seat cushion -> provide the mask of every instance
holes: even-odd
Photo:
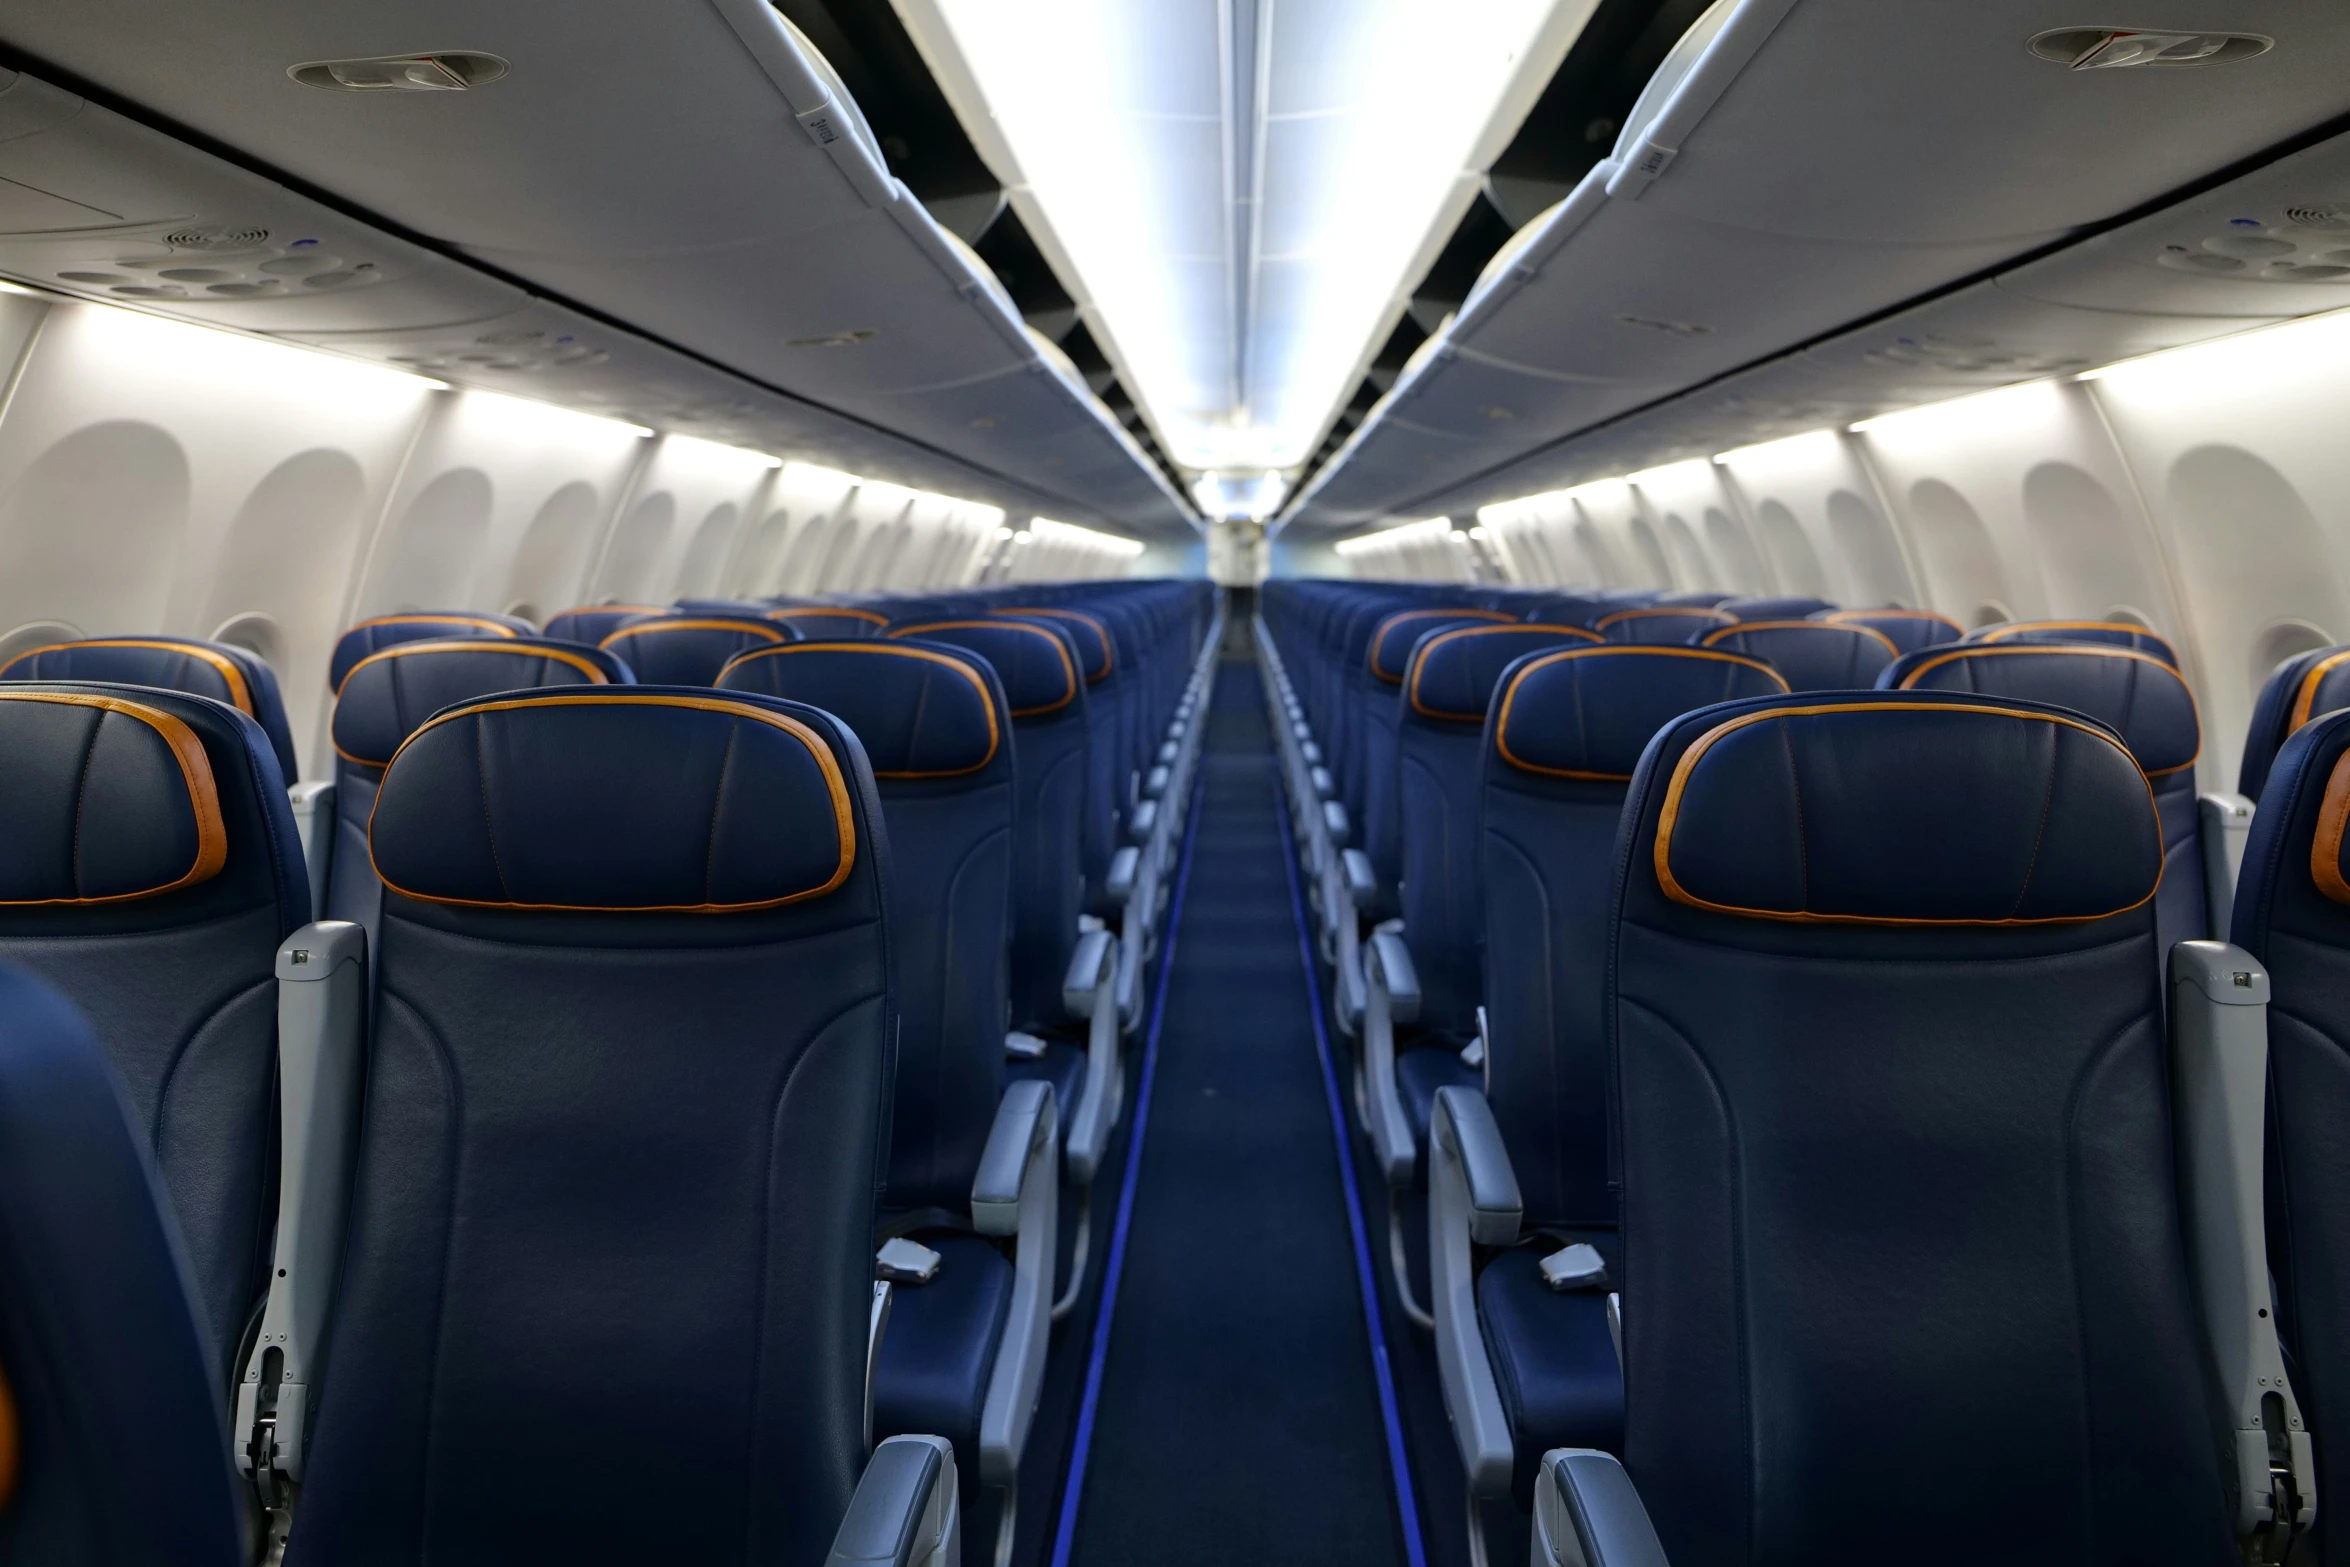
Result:
[[[942,1435],[954,1443],[958,1468],[967,1485],[979,1476],[978,1443],[982,1410],[1013,1291],[1014,1267],[992,1243],[975,1235],[928,1231],[915,1238],[941,1254],[941,1263],[930,1283],[897,1285],[874,1368],[873,1440],[901,1434]]]
[[[1413,1132],[1415,1147],[1425,1148],[1435,1097],[1441,1087],[1460,1086],[1483,1091],[1482,1074],[1462,1061],[1457,1046],[1440,1040],[1421,1047],[1399,1050],[1395,1064],[1398,1093]]]
[[[1044,1055],[1030,1060],[1006,1059],[1005,1083],[1040,1079],[1052,1085],[1059,1122],[1065,1128],[1085,1085],[1088,1062],[1087,1051],[1081,1043],[1054,1039],[1047,1040]]]
[[[1520,1508],[1530,1508],[1534,1477],[1543,1452],[1566,1446],[1621,1452],[1625,1405],[1624,1381],[1606,1316],[1606,1290],[1554,1291],[1540,1278],[1540,1264],[1558,1245],[1548,1238],[1504,1252],[1487,1265],[1476,1282],[1479,1313],[1501,1400],[1515,1440],[1513,1493]],[[1613,1234],[1597,1232],[1576,1236],[1599,1247],[1613,1274],[1619,1264]]]

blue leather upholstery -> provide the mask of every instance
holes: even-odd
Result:
[[[1367,633],[1363,676],[1354,682],[1361,708],[1361,730],[1355,738],[1354,764],[1362,775],[1360,807],[1353,824],[1382,892],[1382,905],[1369,912],[1384,915],[1403,874],[1403,829],[1398,777],[1398,724],[1406,699],[1400,688],[1413,652],[1420,640],[1438,632],[1476,624],[1519,624],[1501,613],[1461,607],[1404,610],[1379,616]]]
[[[2238,791],[2256,803],[2262,796],[2273,760],[2288,738],[2302,726],[2318,716],[2350,705],[2350,646],[2334,646],[2301,654],[2278,665],[2264,683],[2257,698],[2240,764]]]
[[[1741,621],[1772,621],[1804,618],[1820,612],[1837,609],[1836,605],[1816,597],[1794,595],[1790,596],[1750,596],[1725,599],[1713,606],[1719,611]]]
[[[472,866],[446,843],[459,816],[497,821],[510,875],[538,890],[604,908],[677,899],[674,882],[712,877],[703,904],[762,903],[852,842],[855,860],[832,893],[733,913],[558,912],[442,905],[387,894],[350,1228],[290,1561],[296,1567],[390,1561],[820,1562],[862,1468],[867,1320],[893,1027],[881,812],[854,736],[821,710],[743,693],[642,688],[493,700],[423,730],[386,773],[375,848],[397,881],[411,858],[461,878]]]
[[[1477,1309],[1489,1359],[1516,1447],[1512,1492],[1520,1508],[1531,1511],[1534,1480],[1543,1453],[1558,1446],[1621,1452],[1625,1409],[1624,1383],[1607,1317],[1605,1290],[1552,1291],[1539,1275],[1540,1261],[1564,1239],[1596,1244],[1611,1267],[1616,1261],[1613,1235],[1601,1232],[1578,1232],[1503,1251],[1482,1268],[1476,1282]]]
[[[1594,598],[1571,595],[1546,595],[1534,601],[1525,618],[1532,623],[1574,625],[1589,628],[1601,617],[1617,607]]]
[[[1482,926],[1476,844],[1481,735],[1497,682],[1505,669],[1527,654],[1598,645],[1591,633],[1572,628],[1519,624],[1461,626],[1420,638],[1405,681],[1404,706],[1398,731],[1398,786],[1402,825],[1402,915],[1422,993],[1417,1026],[1458,1044],[1473,1034],[1480,989]]]
[[[1881,633],[1904,655],[1926,648],[1963,640],[1966,631],[1954,620],[1931,611],[1884,608],[1822,611],[1812,617],[1833,624],[1863,626]]]
[[[365,620],[350,628],[337,641],[330,660],[330,690],[338,691],[352,667],[370,654],[403,642],[428,639],[533,636],[538,632],[529,622],[510,616],[462,611],[396,613]]]
[[[1733,617],[1702,607],[1651,607],[1616,610],[1600,617],[1592,625],[1608,642],[1647,645],[1684,645],[1710,631],[1736,623]]]
[[[1102,889],[1111,857],[1120,843],[1126,803],[1124,779],[1132,751],[1125,712],[1135,683],[1118,669],[1114,636],[1107,622],[1090,612],[1054,607],[1010,607],[993,609],[991,615],[1034,622],[1058,630],[1068,639],[1087,689],[1088,750],[1087,789],[1082,855],[1088,885],[1087,910],[1105,917],[1116,913]]]
[[[1707,633],[1693,640],[1695,645],[1761,659],[1771,664],[1795,691],[1868,689],[1899,654],[1893,642],[1868,627],[1805,620],[1751,621]]]
[[[2267,1203],[2268,1257],[2293,1388],[2316,1444],[2319,1504],[2313,1560],[2329,1567],[2350,1561],[2350,1528],[2329,1514],[2324,1498],[2350,1496],[2350,901],[2343,878],[2341,799],[2350,788],[2342,760],[2350,748],[2350,715],[2337,710],[2293,731],[2268,773],[2242,864],[2231,938],[2259,959],[2270,974]]]
[[[770,609],[764,618],[789,627],[809,641],[831,641],[863,639],[884,635],[890,617],[877,610],[847,606],[818,605]]]
[[[1658,594],[1651,602],[1652,607],[1672,609],[1713,609],[1737,596],[1726,592],[1706,590],[1664,593]]]
[[[0,964],[0,1423],[11,1435],[13,1489],[0,1477],[0,1564],[19,1567],[230,1567],[246,1561],[228,1456],[219,1367],[189,1305],[188,1271],[143,1138],[131,1123],[118,1080],[86,1024],[57,992],[18,969]]]
[[[666,616],[670,611],[664,606],[626,604],[606,604],[566,610],[549,618],[539,634],[548,639],[575,642],[595,647],[604,637],[632,620],[648,616]]]
[[[897,955],[898,1073],[886,1203],[893,1209],[964,1209],[1003,1086],[1015,770],[1013,740],[1001,686],[984,660],[962,648],[911,641],[800,644],[745,654],[722,673],[720,688],[788,699],[826,710],[858,733],[876,780],[892,848],[893,945]]]
[[[82,1010],[122,1077],[138,1124],[149,1141],[186,1242],[208,1362],[223,1387],[266,1269],[275,1078],[276,946],[310,917],[306,874],[276,761],[259,725],[227,705],[163,690],[62,682],[12,684],[0,698],[0,789],[11,815],[0,917],[0,956],[34,970]],[[217,870],[173,889],[135,895],[189,871],[190,826],[197,814],[213,818],[195,837],[212,841]],[[212,809],[192,814],[190,777],[208,774]],[[130,893],[116,902],[32,902],[71,888],[83,896]]]
[[[284,782],[299,781],[299,764],[278,684],[269,663],[244,648],[204,640],[155,636],[88,639],[30,650],[0,668],[0,681],[88,681],[155,687],[222,701],[257,720],[267,737]]]
[[[1886,671],[1879,683],[1887,689],[1929,689],[2019,698],[2062,706],[2088,715],[2118,733],[2149,779],[2163,827],[2165,861],[2157,908],[2158,948],[2166,955],[2172,942],[2211,936],[2205,896],[2204,864],[2193,765],[2201,746],[2194,696],[2173,666],[2151,655],[2113,646],[2013,642],[1946,646],[1905,657]]]
[[[945,644],[976,654],[994,669],[1010,708],[1017,758],[1012,861],[1013,906],[1011,1026],[1040,1034],[1067,1022],[1060,985],[1075,943],[1084,885],[1081,831],[1090,779],[1087,697],[1072,644],[1065,634],[1040,622],[975,617],[892,626],[890,640]]]
[[[2003,623],[1972,633],[1966,640],[1975,643],[2086,643],[2116,646],[2150,654],[2177,668],[2179,662],[2174,648],[2166,639],[2140,626],[2125,622],[2049,620]]]
[[[1452,629],[1457,625],[1478,622],[1517,624],[1511,616],[1498,612],[1465,607],[1407,609],[1382,617],[1372,630],[1366,654],[1369,669],[1380,681],[1393,686],[1402,682],[1419,640],[1436,631]]]
[[[1527,1223],[1555,1227],[1612,1227],[1617,1220],[1609,1151],[1607,1048],[1602,1008],[1609,889],[1626,786],[1653,734],[1683,714],[1726,701],[1784,692],[1784,681],[1766,665],[1742,657],[1691,648],[1572,649],[1527,657],[1504,673],[1482,744],[1481,859],[1484,1000],[1488,1026],[1485,1089],[1516,1172]]]
[[[954,1444],[967,1506],[978,1495],[980,1418],[1011,1303],[1014,1267],[991,1242],[972,1234],[925,1231],[920,1242],[942,1254],[938,1273],[926,1284],[897,1284],[875,1371],[873,1426],[875,1441],[902,1434],[944,1436]]]
[[[669,607],[668,614],[681,617],[744,618],[765,621],[771,614],[774,606],[761,600],[714,598],[680,598]]]
[[[1918,691],[1762,699],[1699,711],[1668,725],[1644,756],[1627,798],[1607,994],[1623,1161],[1627,1461],[1675,1567],[1738,1563],[2223,1563],[2233,1559],[2180,1230],[2152,910],[2160,834],[2141,773],[2114,737],[2059,709]],[[1681,886],[1792,917],[1749,918],[1683,902],[1658,878],[1660,836]]]
[[[635,619],[604,635],[597,646],[627,662],[640,681],[649,685],[713,685],[728,661],[744,652],[799,640],[799,634],[783,624],[744,617],[678,615]]]

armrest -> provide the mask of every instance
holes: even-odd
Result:
[[[338,795],[333,781],[316,780],[297,783],[287,789],[311,894],[312,918],[323,920],[335,837],[334,827]]]
[[[234,1441],[241,1470],[253,1476],[268,1501],[279,1479],[300,1480],[306,1440],[307,1394],[317,1380],[326,1318],[339,1268],[352,1166],[356,1153],[367,1003],[366,940],[362,927],[343,921],[304,925],[277,952],[281,1168],[271,1281],[258,1338],[237,1387]]]
[[[1585,1449],[1553,1449],[1545,1454],[1536,1479],[1533,1560],[1537,1567],[1667,1567],[1667,1559],[1638,1491],[1618,1460],[1605,1452]]]
[[[1321,809],[1325,830],[1332,845],[1343,846],[1349,834],[1349,821],[1344,805],[1336,800],[1323,801]]]
[[[1377,882],[1374,868],[1365,851],[1357,848],[1345,848],[1341,854],[1342,869],[1348,891],[1358,905],[1370,902],[1377,894]]]
[[[1506,1495],[1514,1467],[1515,1441],[1501,1401],[1476,1308],[1474,1245],[1505,1246],[1515,1242],[1521,1218],[1520,1195],[1487,1100],[1472,1090],[1448,1086],[1438,1091],[1432,1115],[1429,1166],[1429,1254],[1431,1297],[1440,1384],[1472,1496]]]
[[[1309,782],[1318,797],[1326,800],[1332,798],[1337,792],[1336,781],[1326,767],[1316,765],[1309,768]]]
[[[1409,948],[1400,932],[1382,929],[1373,934],[1367,948],[1370,964],[1368,974],[1386,993],[1391,1016],[1398,1022],[1410,1022],[1417,1016],[1421,994]]]
[[[1180,749],[1180,740],[1170,739],[1161,743],[1156,756],[1157,765],[1169,766],[1175,761]]]
[[[2209,934],[2214,941],[2226,941],[2231,934],[2234,893],[2255,810],[2254,803],[2242,794],[2215,792],[2198,796],[2198,811]]]
[[[1364,983],[1361,1064],[1365,1129],[1386,1179],[1393,1188],[1409,1184],[1417,1159],[1416,1141],[1395,1080],[1394,1026],[1415,1017],[1420,994],[1408,950],[1398,932],[1382,928],[1360,951]]]
[[[972,1189],[973,1226],[984,1236],[1015,1236],[1014,1285],[982,1407],[979,1434],[979,1467],[984,1484],[1013,1486],[1041,1388],[1049,1347],[1059,1231],[1060,1151],[1056,1108],[1050,1084],[1032,1080],[1012,1084],[1001,1101]]]
[[[2316,1504],[2311,1442],[2289,1382],[2270,1313],[2270,1278],[2265,1249],[2264,1187],[2268,974],[2244,949],[2220,942],[2180,942],[2170,952],[2173,1097],[2179,1180],[2189,1259],[2202,1304],[2209,1372],[2237,1464],[2231,1479],[2238,1536],[2287,1532],[2306,1524]]]
[[[1146,776],[1144,784],[1144,792],[1147,797],[1154,799],[1164,795],[1171,778],[1171,767],[1163,763],[1152,767]]]
[[[1105,880],[1105,890],[1113,901],[1123,902],[1131,896],[1135,886],[1141,854],[1139,846],[1127,845],[1115,850]]]
[[[1310,766],[1319,766],[1323,761],[1323,756],[1318,743],[1310,740],[1303,742],[1301,748],[1302,759]]]
[[[1159,800],[1146,798],[1137,805],[1131,817],[1131,836],[1138,842],[1145,842],[1152,836],[1157,824],[1160,807]]]
[[[1094,997],[1112,968],[1112,936],[1105,928],[1081,932],[1064,977],[1062,989],[1065,1009],[1073,1016],[1083,1018],[1092,1016]]]
[[[826,1567],[959,1567],[960,1527],[957,1480],[951,1444],[938,1437],[899,1435],[875,1448],[833,1541]]]

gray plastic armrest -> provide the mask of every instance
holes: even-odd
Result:
[[[1148,841],[1156,827],[1160,809],[1160,801],[1153,799],[1145,799],[1137,805],[1131,816],[1131,835],[1138,842]]]
[[[1536,1481],[1533,1556],[1534,1567],[1667,1567],[1667,1558],[1636,1488],[1616,1457],[1596,1450],[1554,1449],[1544,1455]]]
[[[1390,1014],[1394,1021],[1408,1023],[1416,1017],[1421,995],[1409,949],[1402,935],[1393,931],[1381,930],[1374,933],[1368,945],[1372,966],[1369,977],[1379,983],[1387,998]]]
[[[1341,858],[1343,872],[1348,891],[1358,905],[1369,902],[1377,895],[1377,885],[1375,873],[1367,854],[1359,848],[1347,848],[1342,851]]]
[[[2198,809],[2209,931],[2213,940],[2226,940],[2231,933],[2233,901],[2242,858],[2255,812],[2254,802],[2238,793],[2212,792],[2198,796]]]
[[[2173,1098],[2178,1167],[2189,1260],[2203,1306],[2208,1368],[2237,1464],[2232,1481],[2239,1537],[2275,1523],[2270,1432],[2282,1429],[2302,1525],[2316,1513],[2311,1441],[2287,1377],[2272,1318],[2264,1222],[2264,1135],[2269,977],[2252,955],[2228,943],[2192,941],[2174,944],[2170,954]]]
[[[1112,900],[1122,902],[1131,896],[1136,882],[1141,855],[1139,846],[1127,845],[1119,848],[1114,854],[1107,873],[1105,888]]]
[[[1323,802],[1321,809],[1326,833],[1333,845],[1344,845],[1349,833],[1349,821],[1344,805],[1336,800]]]
[[[295,1480],[301,1476],[306,1435],[307,1393],[316,1380],[324,1326],[339,1268],[352,1165],[356,1150],[367,1000],[366,941],[362,927],[346,921],[307,924],[282,943],[276,957],[281,1138],[278,1214],[270,1285],[259,1334],[238,1385],[234,1437],[239,1466],[252,1473],[254,1429],[267,1416],[275,1419],[269,1467]],[[276,1374],[265,1386],[265,1367]]]
[[[1163,795],[1171,779],[1171,767],[1166,764],[1160,764],[1152,767],[1146,776],[1144,784],[1144,791],[1147,797],[1155,799]]]
[[[1107,930],[1097,929],[1083,932],[1079,938],[1063,980],[1063,997],[1066,1010],[1074,1017],[1091,1017],[1095,995],[1111,968],[1113,938]]]
[[[981,1411],[979,1464],[982,1482],[991,1485],[1013,1485],[1040,1393],[1049,1345],[1059,1229],[1060,1152],[1056,1108],[1049,1084],[1033,1080],[1012,1083],[1001,1101],[972,1191],[973,1226],[984,1236],[1016,1235],[1014,1287]]]
[[[338,790],[332,781],[308,781],[294,784],[287,791],[305,864],[313,918],[323,918],[335,839],[334,826]]]
[[[1175,761],[1180,749],[1180,740],[1170,739],[1160,745],[1156,758],[1157,763],[1162,766],[1170,765]]]
[[[1429,1163],[1429,1259],[1435,1343],[1441,1389],[1471,1496],[1497,1496],[1507,1493],[1515,1464],[1515,1440],[1500,1398],[1480,1323],[1476,1301],[1474,1246],[1507,1246],[1516,1240],[1521,1214],[1520,1193],[1488,1104],[1482,1095],[1459,1086],[1440,1089],[1432,1112]]]
[[[960,1527],[956,1473],[951,1444],[935,1436],[896,1436],[884,1442],[872,1454],[828,1555],[828,1567],[959,1567]]]
[[[1017,1233],[1022,1190],[1038,1150],[1051,1139],[1052,1092],[1048,1082],[1032,1079],[1012,1082],[1004,1092],[972,1184],[971,1202],[974,1227],[980,1235],[1003,1237]]]

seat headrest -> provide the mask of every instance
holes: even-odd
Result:
[[[978,654],[992,666],[1004,690],[1013,719],[1040,717],[1061,711],[1076,701],[1081,688],[1071,641],[1063,632],[1034,622],[1010,619],[950,619],[894,625],[887,634],[892,642],[911,639],[948,644]]]
[[[1900,655],[1895,644],[1882,633],[1868,627],[1809,620],[1774,621],[1746,621],[1709,632],[1696,641],[1699,647],[1742,653],[1771,663],[1794,691],[1872,688],[1882,671]]]
[[[568,609],[548,618],[540,633],[544,638],[575,642],[593,646],[601,642],[604,636],[631,620],[646,616],[661,616],[670,613],[666,607],[634,604],[605,604]]]
[[[2118,737],[2080,717],[2036,705],[1929,693],[1879,694],[1824,701],[1768,700],[1683,720],[1661,744],[1659,768],[1671,764],[1649,851],[1659,886],[1674,902],[1721,913],[1782,921],[1951,926],[2015,926],[2095,920],[2138,908],[2153,897],[2163,872],[2162,835],[2149,785]]]
[[[439,713],[408,738],[384,773],[369,828],[372,863],[387,889],[411,899],[472,908],[569,912],[722,914],[767,909],[822,896],[846,882],[858,853],[848,782],[831,744],[803,709],[757,696],[686,689],[633,689],[531,693],[470,702]]]
[[[0,666],[0,681],[83,681],[146,686],[177,691],[225,702],[253,719],[263,727],[285,780],[290,783],[298,778],[298,763],[280,692],[268,664],[246,649],[201,639],[156,636],[82,639],[33,649]]]
[[[1819,598],[1800,595],[1784,596],[1761,596],[1728,598],[1714,607],[1738,620],[1752,621],[1800,619],[1838,606]]]
[[[108,904],[151,897],[209,881],[227,864],[228,836],[218,785],[202,741],[189,724],[161,707],[126,696],[6,689],[0,696],[0,814],[11,826],[0,840],[0,906]]]
[[[1823,611],[1811,617],[1828,623],[1866,626],[1879,632],[1905,654],[1924,648],[1963,640],[1965,629],[1955,620],[1931,611],[1885,608]]]
[[[1974,643],[2055,643],[2112,645],[2151,654],[2176,668],[2179,663],[2175,649],[2165,638],[2141,626],[2127,622],[2046,620],[1999,624],[1974,633],[1966,639]]]
[[[358,766],[380,768],[388,764],[407,736],[440,708],[486,695],[530,688],[635,683],[625,662],[602,650],[550,639],[518,638],[433,641],[402,644],[371,655],[353,667],[336,699],[330,730],[336,755]]]
[[[1511,616],[1495,611],[1461,607],[1405,610],[1389,614],[1375,624],[1367,648],[1367,664],[1374,676],[1387,684],[1401,685],[1414,647],[1421,637],[1433,631],[1471,622],[1515,623]]]
[[[2350,649],[2332,649],[2310,662],[2300,673],[2292,695],[2286,731],[2287,736],[2318,716],[2350,705]]]
[[[1114,641],[1108,625],[1097,616],[1084,611],[1047,607],[1005,607],[991,610],[990,615],[1049,621],[1068,634],[1077,652],[1084,681],[1090,685],[1100,682],[1113,672],[1115,662]]]
[[[368,655],[399,642],[456,637],[506,637],[536,635],[536,629],[530,623],[508,616],[469,612],[407,612],[376,617],[362,621],[347,630],[336,643],[330,662],[330,690],[338,691],[351,668]]]
[[[1736,596],[1728,593],[1708,590],[1702,591],[1675,592],[1660,594],[1652,601],[1653,607],[1712,609]]]
[[[1413,714],[1430,719],[1481,724],[1484,720],[1497,682],[1505,669],[1524,655],[1565,646],[1590,646],[1600,641],[1595,633],[1576,627],[1505,624],[1462,626],[1428,635],[1417,642],[1406,680],[1407,702]]]
[[[2327,776],[2313,833],[2310,861],[2311,876],[2321,894],[2334,903],[2350,905],[2350,862],[2344,861],[2346,828],[2350,826],[2350,751],[2337,756]]]
[[[625,660],[644,684],[710,686],[731,657],[758,647],[786,644],[798,639],[798,633],[787,626],[765,620],[734,616],[675,615],[634,619],[607,633],[597,646]]]
[[[833,713],[857,734],[877,780],[951,779],[984,771],[1002,751],[1001,698],[984,659],[952,645],[860,640],[844,642],[812,642],[747,652],[730,661],[716,682],[721,690],[752,692],[802,703]]]
[[[833,641],[881,635],[888,624],[888,616],[878,611],[845,606],[789,606],[768,610],[765,619],[789,626],[810,641]]]
[[[2174,667],[2151,655],[2111,645],[2019,643],[1943,646],[1908,655],[1888,670],[1881,682],[1890,689],[1955,691],[2041,702],[2082,712],[2118,733],[2147,775],[2159,778],[2191,769],[2200,751],[2199,721],[2193,695]]]
[[[1610,642],[1648,644],[1685,644],[1713,629],[1736,624],[1733,617],[1705,607],[1643,607],[1613,611],[1593,621],[1593,628]]]
[[[1786,682],[1765,662],[1739,655],[1687,647],[1625,646],[1568,649],[1524,659],[1503,673],[1493,730],[1495,753],[1510,766],[1529,773],[1574,780],[1615,783],[1629,781],[1648,742],[1667,722],[1696,709],[1742,698],[1787,692]]]

